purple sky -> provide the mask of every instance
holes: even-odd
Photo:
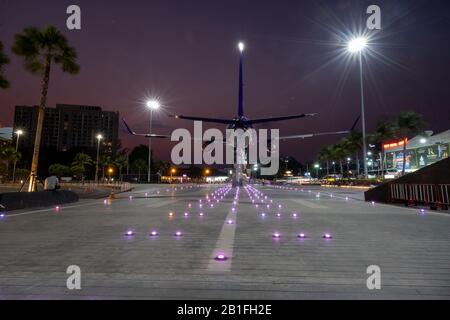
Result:
[[[66,75],[54,69],[51,79],[48,103],[51,107],[58,103],[98,105],[108,110],[118,111],[138,131],[147,131],[148,113],[143,104],[146,98],[155,95],[159,97],[168,112],[191,115],[235,117],[237,106],[238,57],[236,45],[239,40],[246,42],[245,73],[246,90],[245,99],[246,115],[251,118],[315,112],[320,113],[316,118],[295,120],[278,125],[282,135],[348,129],[359,113],[359,88],[357,62],[344,56],[334,60],[342,50],[343,37],[365,23],[367,6],[376,2],[382,9],[382,31],[371,39],[371,48],[378,56],[367,56],[365,64],[367,123],[369,130],[374,128],[377,117],[405,110],[415,110],[424,114],[433,131],[449,129],[449,113],[450,6],[447,1],[306,1],[164,0],[158,1],[42,0],[38,1],[0,0],[0,36],[13,62],[6,68],[6,75],[12,84],[10,90],[0,91],[0,122],[4,125],[12,125],[14,105],[38,104],[40,79],[23,70],[21,60],[9,53],[14,35],[27,26],[55,25],[66,34],[71,44],[77,48],[81,73],[75,76]],[[335,142],[337,137],[285,142],[281,147],[282,153],[292,155],[301,160],[312,160],[322,145]],[[70,31],[65,28],[66,9],[69,4],[78,4],[82,11],[82,31]],[[192,127],[191,123],[172,119],[160,113],[155,121],[155,131],[168,134],[176,127]],[[170,143],[159,141],[154,144],[158,158],[169,159]],[[147,141],[126,136],[121,128],[121,137],[125,146],[129,147]]]

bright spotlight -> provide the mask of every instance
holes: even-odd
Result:
[[[367,45],[367,38],[363,37],[359,37],[351,40],[348,44],[348,48],[349,52],[354,53],[356,53],[362,51]]]
[[[159,101],[155,100],[149,100],[151,101],[147,101],[146,106],[147,104],[147,107],[153,110],[156,110],[160,108],[160,104]]]
[[[238,49],[239,47],[240,52],[243,52],[245,48],[245,46],[241,41],[238,45]]]

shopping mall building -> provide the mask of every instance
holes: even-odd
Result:
[[[407,142],[406,149],[406,172],[412,172],[421,168],[434,163],[438,161],[449,157],[450,141],[450,129],[441,133],[433,135],[433,131],[426,131],[425,135],[415,137]],[[386,168],[390,171],[401,171],[403,166],[403,147],[404,141],[398,142],[387,142],[383,144],[383,146],[386,156]]]

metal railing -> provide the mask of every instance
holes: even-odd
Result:
[[[445,209],[450,205],[450,184],[439,184],[441,185],[433,184],[390,184],[389,189],[390,200],[393,202],[398,201],[404,202],[407,204],[422,204],[434,206],[439,206]]]

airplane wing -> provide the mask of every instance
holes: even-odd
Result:
[[[147,133],[149,134],[139,134],[132,130],[125,121],[126,120],[122,119],[125,126],[129,134],[133,135],[134,136],[138,136],[150,138],[170,138],[170,136]]]
[[[295,135],[279,137],[279,140],[284,140],[297,139],[303,139],[310,138],[318,136],[334,135],[347,134],[351,132],[347,130],[348,131],[339,131],[331,132],[313,133],[307,134]]]
[[[211,123],[227,124],[231,124],[235,123],[235,121],[230,119],[229,120],[225,119],[212,118],[196,117],[187,116],[179,115],[171,115],[169,116],[178,119],[180,119],[196,121],[201,121]]]
[[[256,124],[281,121],[308,117],[317,115],[317,113],[313,113],[311,114],[291,115],[292,116],[277,117],[265,118],[259,119],[249,120],[246,122],[252,125],[252,124]]]

